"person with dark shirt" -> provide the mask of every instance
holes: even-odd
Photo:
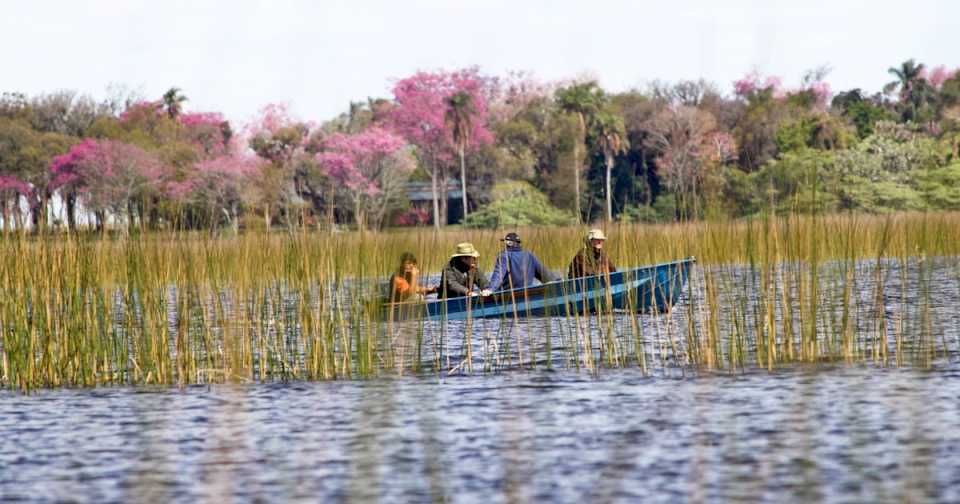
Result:
[[[589,276],[602,275],[617,272],[616,268],[603,249],[606,238],[604,232],[600,229],[591,229],[588,233],[585,239],[585,246],[576,255],[573,259],[569,267],[568,274],[568,278],[577,278]]]
[[[474,287],[481,289],[479,295],[486,296],[492,292],[487,289],[488,281],[482,272],[478,270],[476,266],[479,255],[472,243],[464,242],[458,244],[455,251],[447,265],[443,269],[439,288],[438,297],[442,298],[478,295],[474,290]]]
[[[534,254],[521,248],[521,240],[517,233],[510,232],[500,241],[504,242],[505,248],[496,258],[488,289],[493,291],[523,288],[532,285],[535,279],[543,283],[549,282],[556,279],[552,273],[544,267]]]

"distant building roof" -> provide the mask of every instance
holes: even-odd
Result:
[[[408,199],[412,202],[423,201],[432,201],[431,182],[408,182],[406,185],[406,191]],[[447,199],[460,199],[462,194],[459,181],[449,181],[447,188]]]

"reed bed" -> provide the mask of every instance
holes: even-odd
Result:
[[[378,233],[274,232],[215,237],[197,233],[168,233],[127,236],[75,234],[37,236],[12,233],[0,239],[0,356],[0,386],[25,390],[43,387],[335,379],[409,373],[463,373],[561,365],[593,372],[612,367],[637,366],[646,373],[674,370],[738,370],[827,361],[930,366],[960,350],[957,324],[944,314],[960,308],[960,214],[915,214],[880,216],[788,216],[661,225],[617,225],[607,228],[609,253],[619,267],[657,263],[695,255],[698,261],[682,303],[670,314],[610,313],[570,315],[563,320],[531,325],[518,319],[460,324],[391,324],[369,303],[403,251],[415,252],[425,273],[438,273],[457,242],[472,241],[481,252],[480,267],[489,273],[502,231],[416,229]],[[519,229],[526,248],[534,251],[549,268],[561,273],[582,242],[586,227]]]

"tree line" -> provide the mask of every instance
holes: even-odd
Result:
[[[449,71],[418,72],[393,83],[392,96],[351,103],[340,116],[323,121],[293,117],[284,105],[268,104],[247,124],[233,125],[220,112],[187,110],[188,98],[178,87],[153,100],[122,92],[100,101],[67,90],[31,96],[11,91],[0,94],[0,206],[3,229],[210,229],[347,226],[372,229],[401,225],[444,225],[451,204],[459,206],[466,226],[489,227],[621,220],[650,222],[703,218],[710,215],[746,216],[764,212],[960,210],[960,71],[908,61],[889,69],[890,83],[875,94],[856,88],[833,93],[824,68],[809,71],[792,87],[779,78],[751,73],[731,84],[729,91],[707,81],[651,82],[642,89],[611,93],[589,78],[547,83],[520,72],[491,77],[475,67]],[[428,185],[432,197],[428,207],[412,205],[407,196],[411,181]],[[452,186],[460,189],[459,199],[448,198]]]

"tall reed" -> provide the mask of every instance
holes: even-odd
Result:
[[[955,266],[960,247],[960,214],[903,214],[886,216],[791,216],[655,225],[613,225],[607,228],[609,253],[621,268],[696,256],[698,264],[686,289],[684,309],[667,314],[572,312],[550,323],[530,323],[521,312],[501,321],[454,324],[388,321],[371,303],[401,252],[412,251],[420,258],[421,271],[438,273],[456,242],[472,241],[482,253],[480,269],[490,271],[502,232],[450,229],[439,232],[423,229],[369,233],[255,233],[218,237],[193,232],[126,236],[13,234],[0,241],[0,367],[0,385],[27,390],[42,387],[334,379],[423,372],[463,372],[562,365],[594,372],[606,367],[638,366],[645,373],[682,368],[739,370],[753,366],[772,370],[781,365],[835,360],[893,365],[928,365],[957,351],[957,328],[942,324],[943,302],[957,303],[960,274]],[[585,227],[519,228],[525,244],[550,268],[562,272],[583,241]],[[950,298],[941,300],[944,270],[952,272]]]

